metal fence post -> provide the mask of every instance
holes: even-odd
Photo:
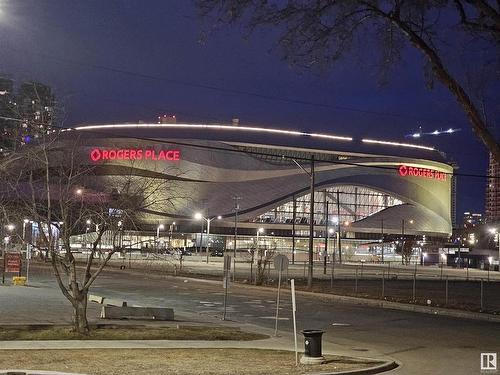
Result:
[[[445,305],[448,305],[448,276],[446,276],[445,287]]]
[[[413,277],[413,282],[412,297],[412,301],[415,302],[416,300],[416,268],[415,266],[415,271]]]
[[[385,297],[385,271],[383,271],[382,278],[382,299],[386,298]]]
[[[483,279],[481,279],[480,282],[480,302],[481,310],[484,310],[484,294],[483,283]]]
[[[355,276],[355,295],[357,295],[358,289],[358,268],[356,265]]]
[[[233,283],[236,279],[236,260],[234,256],[233,259]]]
[[[333,288],[334,273],[335,267],[335,260],[332,261],[331,275],[330,286],[332,290]]]

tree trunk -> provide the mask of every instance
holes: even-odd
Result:
[[[73,300],[73,330],[78,333],[84,335],[88,335],[90,331],[88,322],[87,317],[87,293],[81,293]]]

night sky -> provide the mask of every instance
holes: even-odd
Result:
[[[390,140],[401,140],[421,126],[425,132],[436,129],[461,128],[460,132],[447,136],[423,138],[420,143],[437,147],[459,164],[461,173],[486,174],[487,154],[483,146],[476,140],[464,115],[449,92],[437,84],[431,92],[425,87],[419,55],[411,51],[405,54],[402,66],[394,71],[390,84],[380,87],[376,71],[368,64],[362,65],[353,58],[344,59],[333,69],[323,73],[298,70],[290,67],[273,47],[276,32],[262,30],[245,39],[237,28],[225,28],[202,39],[203,31],[209,28],[208,21],[200,19],[191,1],[105,1],[99,0],[72,2],[61,0],[0,0],[0,73],[8,74],[17,81],[36,80],[52,86],[65,114],[65,126],[87,123],[154,121],[160,113],[176,114],[180,121],[229,122],[232,117],[239,117],[241,124],[257,124],[272,127],[327,132],[341,135],[364,136]],[[484,211],[485,179],[461,177],[458,182],[458,222],[463,211]],[[266,99],[251,95],[199,87],[209,86],[319,104],[298,104],[291,101]],[[107,68],[138,73],[132,74],[113,72]]]

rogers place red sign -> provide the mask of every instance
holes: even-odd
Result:
[[[180,160],[180,150],[162,150],[158,151],[153,149],[103,149],[95,148],[90,150],[89,155],[90,159],[94,162],[112,160],[148,160],[159,161],[163,160],[170,161],[176,161]]]
[[[446,173],[437,171],[432,169],[415,167],[404,165],[400,165],[398,171],[400,176],[407,177],[407,176],[432,179],[443,181],[446,181],[447,176]]]

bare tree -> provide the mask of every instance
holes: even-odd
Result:
[[[169,181],[157,178],[148,178],[134,175],[133,167],[122,169],[120,175],[112,177],[108,176],[103,180],[98,172],[98,166],[90,164],[78,139],[71,139],[54,134],[35,145],[25,147],[0,161],[0,205],[4,218],[10,222],[21,222],[25,219],[31,220],[38,230],[38,238],[29,240],[34,249],[46,252],[51,263],[58,286],[73,308],[74,331],[88,335],[87,304],[89,290],[114,254],[121,249],[121,234],[124,229],[136,229],[149,210],[163,211],[171,204],[173,189]],[[87,258],[79,258],[71,245],[72,236],[85,232],[90,223],[95,227]],[[101,249],[104,237],[111,246]]]
[[[402,263],[406,264],[407,265],[410,263],[411,257],[413,253],[413,248],[416,242],[412,239],[407,238],[403,240],[400,248],[400,252],[402,257]]]
[[[272,260],[276,252],[277,243],[274,240],[269,248],[259,246],[255,244],[256,248],[257,258],[257,267],[256,272],[255,285],[261,285],[265,283],[267,279],[266,272],[266,268],[269,267]]]
[[[424,58],[423,70],[429,87],[433,86],[434,79],[440,81],[454,97],[465,113],[474,131],[497,161],[500,161],[500,147],[488,127],[487,118],[483,110],[483,103],[467,87],[465,75],[458,63],[468,62],[475,72],[486,69],[487,64],[493,67],[489,80],[493,100],[497,98],[494,91],[498,89],[500,66],[499,52],[500,42],[500,2],[492,0],[428,0],[416,1],[394,0],[321,0],[311,1],[291,0],[284,2],[274,2],[251,0],[195,0],[203,16],[216,18],[216,24],[232,24],[239,21],[246,25],[249,33],[260,26],[273,26],[281,33],[278,43],[286,59],[294,65],[308,68],[331,66],[347,53],[356,51],[372,61],[376,59],[384,74],[401,62],[404,46],[410,46],[418,51]],[[478,53],[484,58],[478,63],[477,57]]]

